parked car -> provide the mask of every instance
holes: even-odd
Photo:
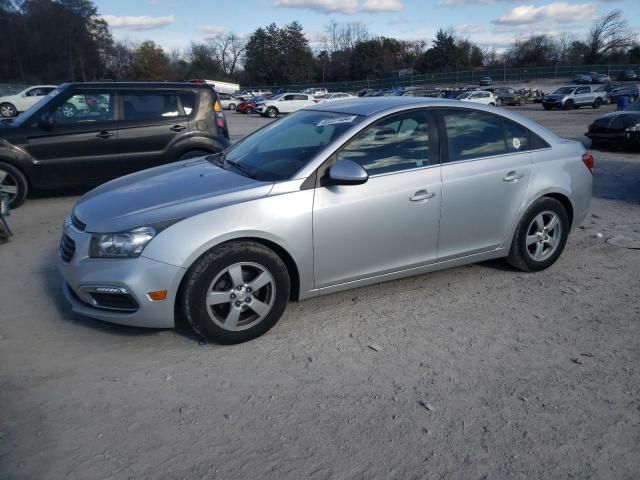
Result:
[[[417,97],[442,98],[443,98],[443,92],[439,90],[435,89],[411,88],[412,89],[398,90],[392,93],[394,96]]]
[[[545,95],[542,102],[544,110],[550,110],[553,108],[561,108],[568,109],[579,108],[583,106],[590,106],[595,109],[599,108],[605,102],[603,100],[606,95],[602,92],[596,92],[594,88],[588,85],[572,85],[558,88],[554,93]]]
[[[9,118],[17,116],[19,113],[27,110],[55,89],[57,87],[53,85],[39,85],[35,86],[32,86],[14,94],[0,97],[0,117]]]
[[[635,101],[640,95],[640,90],[638,84],[630,84],[626,85],[620,86],[610,91],[607,95],[609,99],[610,103],[617,103],[619,97],[624,96],[628,97],[631,102]]]
[[[462,91],[474,91],[479,90],[481,89],[479,85],[468,85],[461,88]]]
[[[611,79],[609,75],[605,74],[596,74],[592,76],[592,83],[597,84],[606,84],[611,82]]]
[[[347,93],[339,92],[335,92],[337,93],[331,93],[318,98],[316,99],[321,103],[343,99],[358,98]]]
[[[527,103],[526,97],[524,98],[514,89],[510,87],[503,88],[497,88],[493,90],[493,94],[495,98],[495,102],[497,106],[508,105],[521,105]]]
[[[93,185],[133,172],[179,160],[220,152],[230,144],[227,123],[213,87],[206,85],[179,83],[67,83],[53,90],[43,100],[21,114],[13,121],[0,123],[0,175],[2,190],[10,194],[12,209],[22,204],[30,188],[38,189],[55,188],[77,185]],[[71,105],[85,105],[68,115],[67,106]]]
[[[537,89],[525,88],[517,90],[518,95],[522,98],[526,100],[526,103],[542,103],[544,96],[544,91]]]
[[[634,81],[638,79],[636,72],[632,70],[624,70],[619,74],[618,79],[618,80],[623,81]]]
[[[258,103],[256,108],[256,112],[265,117],[274,118],[283,113],[291,113],[301,109],[315,104],[320,101],[316,99],[311,94],[293,93],[286,93]]]
[[[385,95],[385,90],[379,89],[375,89],[377,90],[371,90],[365,94],[362,96],[366,98],[369,97],[380,97]]]
[[[640,99],[638,99],[624,110],[609,113],[598,118],[589,126],[585,136],[591,139],[592,147],[609,146],[640,146]]]
[[[235,97],[231,95],[223,93],[218,93],[218,99],[223,109],[235,111],[238,104],[242,102],[242,100]]]
[[[454,89],[450,90],[445,90],[444,93],[444,98],[449,99],[455,99],[462,94],[466,92],[466,90],[458,89]]]
[[[256,112],[257,104],[267,98],[260,96],[254,97],[252,96],[240,102],[236,107],[236,112],[246,114],[252,114]]]
[[[619,85],[610,83],[608,84],[601,85],[594,89],[595,92],[604,94],[603,103],[607,104],[611,103],[610,98],[608,94],[615,89],[619,87]]]
[[[579,84],[588,84],[592,83],[593,79],[591,74],[585,73],[578,73],[580,74],[576,74],[573,80],[574,83]]]
[[[492,85],[492,80],[490,76],[485,76],[480,78],[479,83],[480,86],[488,86]]]
[[[374,90],[375,89],[368,88],[364,88],[360,90],[359,90],[357,95],[360,97],[364,96]]]
[[[456,98],[461,101],[467,102],[482,103],[480,104],[495,106],[496,104],[496,99],[492,93],[488,91],[468,91],[463,93]]]
[[[63,226],[58,265],[64,280],[63,292],[76,313],[124,325],[165,328],[174,326],[175,315],[182,315],[203,338],[220,343],[238,343],[263,335],[280,319],[290,299],[298,300],[474,262],[504,257],[516,268],[534,273],[552,266],[563,252],[569,232],[585,219],[591,201],[593,158],[579,142],[562,139],[529,119],[507,111],[456,101],[393,97],[330,102],[298,112],[253,133],[223,153],[118,179],[85,195],[77,202]]]

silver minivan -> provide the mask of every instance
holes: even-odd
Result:
[[[81,197],[66,220],[60,246],[59,267],[64,279],[64,291],[75,312],[110,322],[147,327],[173,327],[176,315],[184,316],[197,332],[209,340],[224,343],[244,342],[264,333],[280,319],[289,300],[296,300],[469,263],[504,257],[516,268],[533,272],[550,267],[562,253],[569,231],[585,218],[591,200],[593,159],[578,142],[562,139],[535,123],[513,112],[458,101],[400,97],[386,97],[328,102],[305,109],[264,127],[220,154],[154,168],[107,183]]]

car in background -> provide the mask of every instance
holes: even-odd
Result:
[[[635,71],[631,70],[624,70],[618,75],[617,79],[620,81],[634,81],[638,79],[638,77]]]
[[[387,91],[380,89],[374,89],[376,90],[371,90],[362,96],[366,98],[373,97],[380,97],[385,96],[385,92],[387,92]]]
[[[573,80],[574,83],[579,84],[588,84],[592,83],[593,79],[592,75],[588,73],[578,73],[580,74],[576,74]]]
[[[493,90],[493,94],[495,98],[496,106],[511,105],[522,105],[527,103],[526,99],[521,96],[514,88],[508,87],[502,88],[497,88]]]
[[[611,103],[610,98],[608,94],[615,89],[620,87],[620,85],[608,83],[600,86],[596,87],[594,91],[598,93],[604,93],[605,97],[603,99],[603,103],[607,104]]]
[[[242,102],[242,100],[231,95],[224,93],[218,93],[218,99],[223,109],[235,111],[238,104]]]
[[[279,114],[284,113],[284,114],[291,113],[306,107],[319,103],[319,100],[315,99],[313,95],[300,93],[285,93],[257,103],[256,112],[265,117],[276,118]]]
[[[607,93],[610,103],[616,104],[619,98],[620,97],[625,96],[629,98],[630,102],[633,102],[640,97],[640,89],[638,84],[621,85]]]
[[[374,90],[375,89],[368,88],[364,88],[360,90],[359,90],[357,94],[358,97],[362,97]]]
[[[97,82],[93,83],[68,83],[56,88],[40,101],[14,119],[0,123],[0,190],[10,195],[11,206],[15,208],[25,201],[29,189],[45,189],[99,184],[111,179],[152,167],[176,161],[220,152],[229,146],[229,133],[225,117],[214,90],[210,85],[166,82],[146,83]],[[68,105],[79,105],[70,116],[66,109]]]
[[[592,76],[592,83],[597,84],[606,84],[611,82],[611,79],[609,75],[605,74],[596,74]]]
[[[444,97],[444,98],[449,99],[455,99],[460,95],[466,92],[466,90],[458,89],[448,89],[443,91]]]
[[[314,87],[312,88],[308,88],[301,91],[300,93],[308,94],[313,96],[317,98],[320,97],[324,96],[328,94],[328,90],[325,88],[318,88]],[[285,93],[287,92],[282,92]]]
[[[463,93],[455,99],[466,102],[471,102],[494,106],[496,105],[496,99],[492,92],[486,91],[468,91]]]
[[[29,87],[17,93],[0,97],[0,117],[5,118],[11,118],[16,116],[20,113],[27,110],[51,92],[56,89],[56,85],[38,85],[36,86]]]
[[[328,103],[297,112],[249,135],[221,154],[147,171],[142,175],[114,181],[80,198],[64,223],[57,264],[64,280],[63,293],[76,313],[110,322],[143,327],[170,328],[182,317],[206,340],[221,343],[238,343],[257,338],[274,326],[286,310],[288,302],[460,265],[502,258],[521,271],[534,272],[549,268],[560,258],[569,235],[587,216],[592,193],[594,160],[580,142],[563,139],[534,122],[511,112],[462,102],[394,97]],[[541,280],[557,279],[553,271]]]
[[[592,86],[588,85],[572,85],[558,88],[554,93],[545,95],[542,102],[544,110],[550,110],[553,108],[572,109],[587,106],[597,109],[604,103],[605,92],[596,92]]]
[[[244,100],[239,103],[236,107],[236,112],[244,114],[252,114],[256,112],[257,104],[262,101],[267,99],[266,97],[260,96],[252,96]]]
[[[393,90],[384,96],[393,96],[416,97],[439,98],[443,98],[444,94],[441,90],[436,89],[418,88],[412,87],[408,87],[401,90]]]
[[[341,92],[337,92],[335,93],[331,93],[317,98],[320,104],[321,103],[338,100],[345,99],[354,98],[358,98],[346,93]]]
[[[492,78],[489,76],[485,76],[480,78],[479,83],[480,86],[491,86],[492,84]]]
[[[481,89],[479,85],[467,85],[463,87],[459,90],[466,91],[472,91],[479,90]]]
[[[609,113],[598,118],[589,126],[585,136],[591,139],[592,147],[611,146],[629,146],[640,147],[640,98],[623,110]]]

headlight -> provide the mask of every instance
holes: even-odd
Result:
[[[636,123],[635,125],[631,126],[626,129],[627,132],[640,132],[640,123]]]
[[[128,231],[113,233],[103,233],[93,234],[90,242],[89,251],[89,256],[93,258],[133,258],[138,257],[149,242],[159,233],[166,228],[180,220],[174,220],[153,225],[134,228]]]

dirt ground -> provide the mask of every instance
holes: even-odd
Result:
[[[235,346],[202,345],[188,330],[147,330],[115,326],[74,315],[62,297],[56,259],[61,223],[77,198],[59,195],[32,199],[8,218],[16,236],[0,249],[0,479],[13,479],[575,479],[637,479],[640,469],[640,251],[613,245],[606,241],[622,234],[637,246],[640,239],[640,154],[596,151],[595,193],[590,216],[571,236],[562,258],[549,270],[532,275],[513,271],[500,262],[478,264],[322,297],[291,305],[275,329],[253,342]],[[586,126],[599,112],[589,110],[545,112],[536,104],[519,109],[564,136],[582,140]],[[232,113],[228,118],[235,139],[267,121]]]

